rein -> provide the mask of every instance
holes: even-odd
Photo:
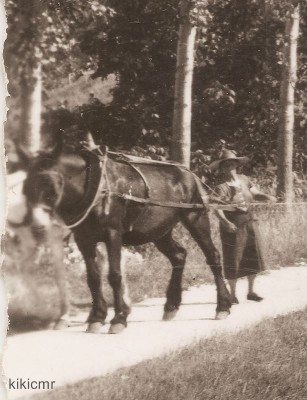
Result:
[[[66,225],[68,229],[74,228],[81,224],[87,217],[97,202],[101,194],[105,197],[104,211],[107,216],[110,211],[110,202],[111,198],[120,198],[124,200],[131,201],[143,204],[171,208],[194,209],[205,209],[205,203],[201,204],[195,203],[181,203],[165,201],[161,202],[162,201],[151,200],[149,196],[149,191],[150,189],[146,178],[142,172],[135,166],[133,161],[119,160],[124,162],[139,174],[143,181],[145,186],[145,198],[138,197],[125,193],[115,192],[111,190],[110,184],[107,172],[108,152],[104,154],[99,152],[97,155],[99,161],[101,172],[101,177],[93,200],[84,212],[76,217],[74,222]],[[63,190],[57,205],[59,205],[61,198],[62,200],[64,189],[64,185]],[[106,187],[102,189],[102,183],[104,179]],[[206,199],[202,198],[203,202]]]
[[[137,172],[143,181],[145,186],[145,197],[143,198],[124,193],[116,192],[111,190],[110,184],[107,172],[108,151],[104,154],[101,153],[98,148],[98,154],[96,153],[97,157],[98,157],[101,170],[101,177],[93,200],[84,212],[78,216],[76,221],[66,226],[69,228],[73,228],[81,224],[87,217],[97,202],[101,194],[105,197],[104,211],[107,216],[110,211],[110,204],[111,198],[120,198],[127,201],[131,201],[147,205],[171,208],[189,209],[202,210],[209,206],[208,202],[208,197],[203,195],[201,193],[204,188],[199,187],[204,184],[195,174],[190,171],[194,177],[203,203],[181,203],[169,201],[159,201],[150,199],[150,188],[146,178],[144,175],[133,163],[141,164],[141,161],[129,160],[123,158],[114,161],[125,163]],[[227,205],[223,200],[215,199],[218,203],[222,203],[221,208],[226,209],[233,209],[233,205]],[[161,162],[160,164],[164,165],[181,167],[180,164],[174,163]],[[104,178],[106,187],[102,188],[103,177]],[[220,207],[216,204],[214,204],[215,207]],[[189,171],[186,167],[182,166],[185,169]]]
[[[237,204],[228,204],[219,198],[216,192],[208,185],[202,181],[197,175],[181,164],[164,162],[153,161],[153,164],[169,166],[175,166],[189,171],[194,177],[202,203],[190,203],[152,200],[150,197],[150,187],[145,176],[135,164],[143,164],[142,159],[135,157],[129,158],[119,153],[107,152],[103,153],[99,149],[90,152],[96,156],[96,166],[101,174],[97,176],[98,180],[97,188],[92,191],[94,195],[88,206],[76,216],[72,218],[67,224],[65,222],[66,227],[70,229],[78,226],[86,219],[101,196],[104,198],[104,212],[107,216],[110,211],[111,198],[119,198],[126,201],[130,201],[146,205],[170,208],[198,210],[218,209],[232,211],[236,208]],[[120,155],[112,161],[123,163],[130,166],[141,178],[145,187],[145,197],[138,197],[131,194],[117,192],[111,190],[110,183],[107,171],[108,157],[108,153],[112,156]],[[37,175],[56,175],[59,179],[60,188],[59,195],[55,204],[55,208],[58,208],[64,196],[65,183],[65,179],[62,173],[58,171],[42,171]],[[20,227],[29,223],[30,218],[29,212],[22,223],[15,223],[7,219],[7,222],[13,227]],[[268,205],[268,203],[257,202],[248,204],[254,206]],[[205,186],[214,195],[209,197],[205,190]],[[46,210],[51,211],[52,207],[43,205]],[[151,164],[149,160],[145,160],[144,164]],[[291,203],[294,204],[307,204],[304,202],[300,203]],[[214,203],[209,204],[209,200],[214,201]],[[289,203],[276,203],[280,205]],[[102,187],[104,182],[106,187]],[[9,183],[9,187],[14,185]],[[25,178],[23,176],[21,183]]]
[[[108,191],[107,189],[103,189],[103,192],[107,195],[111,197],[118,198],[143,204],[155,206],[171,208],[190,209],[207,209],[205,208],[221,209],[227,211],[233,211],[236,206],[240,206],[237,204],[227,204],[221,200],[213,199],[221,204],[214,203],[210,204],[208,203],[204,204],[196,203],[184,203],[170,202],[166,201],[162,202],[157,201],[146,198],[142,198],[134,196],[128,194],[124,194],[117,192]],[[251,203],[251,205],[258,205],[261,203]],[[269,203],[262,203],[267,205]]]
[[[204,204],[191,203],[182,203],[170,202],[166,201],[162,202],[151,200],[148,198],[142,198],[127,194],[125,194],[117,192],[109,191],[106,189],[104,189],[103,192],[111,197],[113,197],[122,198],[122,199],[136,202],[149,205],[153,205],[163,207],[177,208],[194,209],[202,209],[204,208]]]

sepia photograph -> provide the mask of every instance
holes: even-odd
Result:
[[[0,296],[1,400],[305,400],[307,396],[307,4],[306,0],[74,0],[3,0],[0,5],[2,13],[1,115],[3,119],[1,154],[1,263]]]

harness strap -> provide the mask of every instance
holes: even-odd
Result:
[[[125,161],[131,168],[135,170],[142,179],[144,183],[145,187],[145,198],[150,198],[150,187],[147,180],[145,176],[140,170],[139,168],[138,168],[132,163],[128,161]]]
[[[75,218],[75,222],[65,226],[69,228],[74,228],[83,222],[87,217],[101,195],[105,196],[105,202],[104,211],[107,216],[110,210],[111,197],[121,198],[127,201],[131,201],[143,204],[162,207],[187,209],[204,210],[207,208],[214,208],[233,211],[233,205],[228,205],[223,201],[216,198],[214,200],[221,204],[208,204],[209,199],[204,187],[204,183],[192,172],[187,168],[181,164],[159,163],[165,165],[170,165],[185,169],[193,175],[203,204],[197,203],[184,203],[168,201],[159,201],[150,199],[150,187],[144,174],[134,165],[136,162],[128,159],[122,158],[115,160],[125,163],[135,170],[142,179],[145,186],[145,197],[143,198],[124,193],[115,192],[111,190],[107,172],[107,167],[108,151],[104,154],[98,154],[95,152],[100,161],[100,167],[102,172],[99,184],[98,186],[93,200],[85,212]],[[103,177],[105,181],[106,187],[102,189]],[[142,162],[137,162],[138,164],[145,164]]]
[[[127,164],[136,171],[142,178],[145,184],[146,198],[150,198],[150,187],[145,176],[135,165],[147,165],[172,167],[176,167],[180,169],[184,170],[188,172],[193,176],[198,189],[199,194],[203,203],[203,205],[207,205],[209,198],[206,188],[210,190],[210,192],[214,193],[214,190],[210,186],[206,184],[193,172],[189,168],[182,164],[175,161],[162,161],[147,159],[135,156],[115,152],[107,151],[115,161]]]
[[[111,192],[107,193],[107,190],[103,190],[102,192],[109,195],[110,197],[114,197],[121,198],[125,200],[133,201],[138,203],[157,206],[164,207],[174,208],[191,209],[202,209],[209,208],[220,209],[228,211],[235,211],[234,205],[230,204],[215,204],[217,203],[209,204],[205,204],[207,205],[196,203],[183,203],[164,201],[162,202],[149,199],[142,198],[127,194],[116,192]]]
[[[116,197],[144,204],[160,206],[161,207],[183,208],[188,209],[203,209],[205,205],[201,204],[185,203],[181,203],[165,201],[162,202],[149,199],[150,198],[142,198],[127,194],[123,193],[115,192],[108,192],[107,190],[103,190],[104,193],[112,197]]]
[[[103,158],[99,157],[100,161],[100,165],[102,165],[102,173],[99,185],[98,186],[98,192],[99,194],[99,190],[102,184],[102,179],[105,178],[107,192],[110,192],[110,184],[107,172],[107,160],[108,158],[107,153],[109,152],[106,152]],[[104,200],[104,211],[105,215],[109,215],[110,211],[111,202],[110,201],[110,196],[111,195],[107,194]]]
[[[205,209],[204,204],[194,203],[182,203],[166,201],[157,201],[146,198],[142,198],[127,194],[123,193],[115,192],[108,192],[105,188],[102,192],[111,197],[121,198],[125,200],[133,201],[138,203],[157,206],[164,207],[172,208],[195,209]],[[228,205],[206,204],[206,206],[225,209],[233,210],[233,205]]]
[[[67,228],[73,228],[77,226],[83,222],[87,217],[96,203],[101,193],[101,191],[102,179],[100,179],[99,185],[98,185],[96,193],[92,202],[85,212],[85,213],[78,217],[77,221],[72,224],[68,225],[66,223]],[[102,168],[103,167],[101,161],[100,164],[100,168]]]

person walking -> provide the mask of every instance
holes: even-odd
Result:
[[[225,277],[229,282],[232,305],[239,303],[236,293],[237,278],[248,277],[248,290],[247,299],[258,302],[264,299],[254,291],[254,284],[257,273],[266,269],[258,224],[258,220],[254,217],[249,206],[251,202],[255,201],[276,202],[276,197],[263,193],[253,185],[248,177],[237,173],[237,168],[249,162],[248,157],[237,157],[236,153],[230,150],[224,149],[220,155],[219,159],[211,163],[209,167],[212,172],[219,172],[223,182],[216,187],[214,196],[220,201],[228,205],[227,210],[216,210],[216,214],[220,222],[220,232],[222,244],[224,272]]]

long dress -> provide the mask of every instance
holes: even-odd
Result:
[[[237,226],[237,231],[233,233],[228,232],[220,222],[220,232],[222,244],[223,256],[224,274],[226,279],[235,279],[256,274],[266,269],[264,258],[263,247],[259,230],[258,220],[253,215],[249,209],[249,205],[253,200],[253,196],[250,190],[252,186],[249,179],[244,175],[238,175],[240,186],[233,186],[227,183],[223,183],[217,186],[215,190],[221,200],[230,204],[236,204],[233,211],[224,211],[226,218]]]

